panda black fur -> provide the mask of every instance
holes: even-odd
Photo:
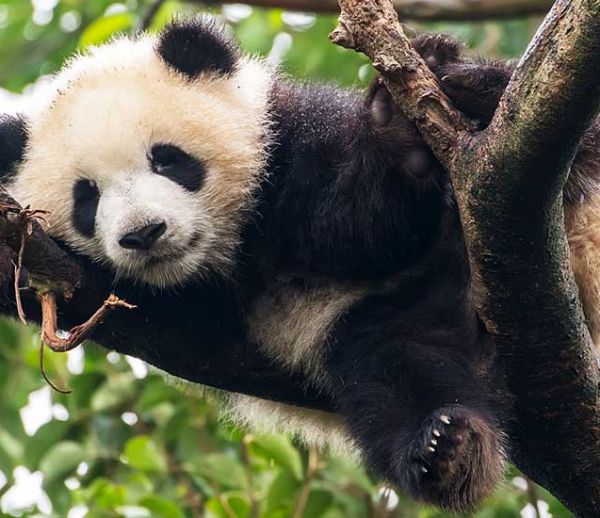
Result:
[[[505,460],[503,426],[507,411],[506,394],[493,368],[493,350],[470,304],[468,266],[458,217],[446,177],[416,132],[391,103],[386,92],[375,85],[365,101],[355,94],[331,87],[293,84],[259,61],[243,56],[229,38],[209,23],[198,19],[173,23],[157,38],[121,39],[74,60],[56,77],[54,93],[22,119],[6,118],[0,122],[0,162],[8,190],[24,205],[52,210],[49,232],[74,250],[116,273],[118,289],[129,301],[167,315],[173,304],[185,299],[190,330],[202,329],[203,348],[217,355],[234,343],[249,343],[335,401],[338,416],[232,397],[233,412],[243,419],[254,417],[277,426],[301,427],[326,440],[338,438],[356,448],[374,473],[423,500],[448,509],[468,509],[478,504],[501,478]],[[429,36],[415,43],[460,101],[467,90],[491,92],[485,113],[491,112],[510,72],[499,63],[479,74],[477,67],[460,57],[455,43]],[[170,350],[166,338],[164,351],[153,351],[173,372],[193,372],[194,364],[180,351]],[[503,79],[492,89],[486,82],[497,73]],[[177,285],[179,292],[158,289]]]

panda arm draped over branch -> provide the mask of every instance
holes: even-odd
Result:
[[[294,84],[261,61],[242,55],[236,44],[206,20],[197,19],[172,23],[159,37],[121,38],[70,61],[54,80],[52,92],[20,118],[5,117],[0,127],[0,169],[9,192],[22,204],[51,211],[48,232],[67,247],[98,264],[93,267],[113,277],[120,295],[156,315],[184,307],[184,332],[197,337],[198,347],[187,355],[165,337],[164,350],[143,351],[143,343],[131,347],[169,372],[194,380],[194,359],[208,354],[225,358],[238,342],[257,349],[286,371],[333,399],[339,417],[264,404],[233,395],[229,402],[238,417],[309,430],[313,437],[338,437],[358,450],[374,473],[423,500],[448,509],[468,509],[478,504],[502,477],[504,461],[505,392],[494,368],[492,348],[470,304],[468,268],[460,226],[447,178],[413,127],[403,118],[383,88],[374,85],[365,101],[355,93],[328,86]],[[447,86],[454,80],[457,101],[465,94],[464,110],[469,113],[468,89],[480,99],[489,96],[481,109],[490,114],[509,74],[500,64],[481,74],[458,74],[467,64],[452,41],[431,37],[417,40],[417,46],[433,68],[447,67]]]

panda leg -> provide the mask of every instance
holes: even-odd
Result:
[[[395,345],[358,358],[351,353],[330,361],[333,379],[341,380],[335,392],[339,412],[345,416],[352,436],[364,453],[365,459],[372,471],[417,499],[445,509],[460,511],[473,509],[490,493],[502,477],[504,469],[503,435],[499,429],[484,383],[478,380],[466,362],[456,358],[456,349],[426,348],[421,345]]]

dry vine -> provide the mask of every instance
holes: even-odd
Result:
[[[106,299],[102,305],[86,322],[71,329],[63,339],[58,336],[58,321],[56,297],[57,291],[56,287],[49,288],[47,284],[34,281],[29,281],[30,286],[37,292],[42,311],[41,336],[39,359],[41,373],[45,381],[55,390],[61,393],[70,393],[70,391],[58,388],[48,377],[44,365],[44,350],[46,345],[54,352],[68,352],[82,343],[100,325],[107,314],[118,307],[129,309],[136,308],[112,294]],[[0,203],[0,216],[11,220],[18,232],[18,252],[16,262],[14,262],[14,295],[18,318],[27,325],[27,319],[21,296],[21,285],[27,241],[34,233],[35,225],[41,222],[49,226],[46,218],[48,211],[31,209],[30,207],[21,208],[17,203]],[[68,300],[73,296],[73,287],[62,283],[60,291],[63,297]],[[7,197],[6,191],[2,191],[2,196]]]

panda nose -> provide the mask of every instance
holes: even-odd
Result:
[[[161,223],[151,224],[144,227],[134,232],[129,233],[123,236],[119,241],[120,246],[127,249],[144,250],[149,250],[159,238],[161,236],[165,233],[167,227],[166,223],[162,222]]]

